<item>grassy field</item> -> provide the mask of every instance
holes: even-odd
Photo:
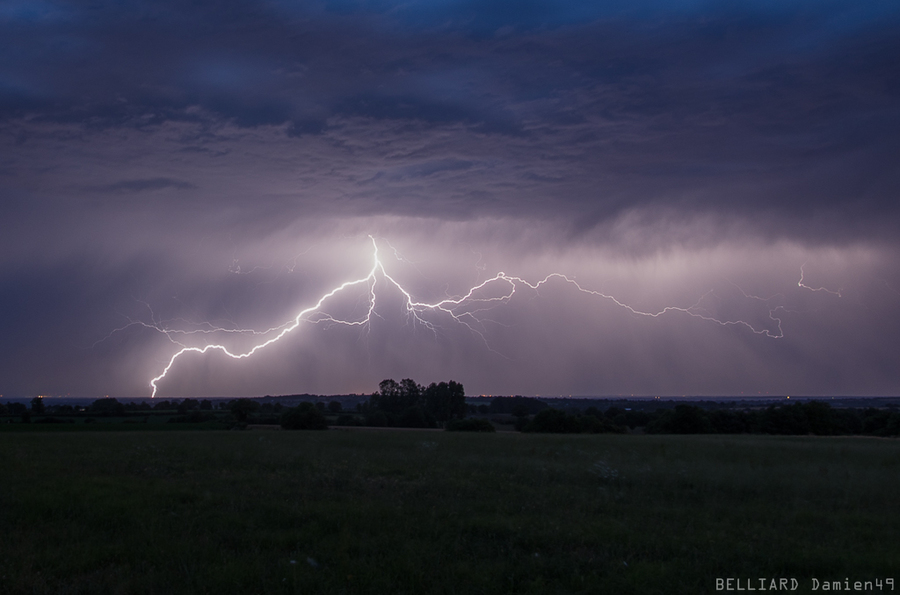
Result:
[[[810,592],[811,579],[868,580],[900,576],[900,441],[879,439],[745,436],[543,435],[330,430],[325,432],[248,431],[240,432],[0,432],[0,593],[712,593],[716,578],[797,578],[800,592]]]

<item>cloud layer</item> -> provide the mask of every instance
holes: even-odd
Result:
[[[552,285],[488,313],[484,340],[465,328],[446,328],[436,336],[385,315],[363,338],[341,329],[308,328],[267,357],[238,365],[197,357],[180,365],[167,394],[369,391],[384,377],[457,378],[472,392],[584,394],[737,394],[743,392],[897,394],[900,381],[890,354],[897,352],[900,276],[897,241],[900,137],[900,9],[892,2],[711,3],[699,2],[602,3],[562,2],[323,2],[10,2],[0,9],[0,354],[0,394],[140,394],[174,350],[165,336],[138,325],[95,343],[130,320],[192,325],[207,320],[264,328],[282,323],[340,281],[366,273],[369,234],[392,243],[408,261],[391,261],[420,295],[455,294],[501,270],[534,281],[556,271],[647,312],[696,304],[717,320],[753,319],[752,326],[724,325],[674,311],[658,318],[636,315],[611,302]]]

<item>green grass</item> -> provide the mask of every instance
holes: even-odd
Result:
[[[749,436],[525,435],[333,430],[325,432],[0,432],[0,593],[711,593],[717,577],[796,577],[805,593],[812,579],[867,579],[899,575],[900,536],[900,441],[872,439]]]

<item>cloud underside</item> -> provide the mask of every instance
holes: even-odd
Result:
[[[528,2],[511,9],[502,3],[232,2],[91,5],[12,1],[0,14],[0,309],[10,313],[0,328],[0,393],[74,392],[141,396],[179,345],[151,327],[198,328],[205,320],[257,329],[281,325],[328,290],[369,270],[372,235],[412,293],[426,300],[459,293],[501,271],[534,282],[556,271],[603,295],[587,294],[566,283],[552,283],[466,318],[473,328],[438,313],[410,323],[396,291],[387,293],[371,326],[302,325],[278,347],[239,363],[215,354],[185,356],[161,386],[165,395],[369,391],[385,376],[411,376],[422,382],[454,377],[472,392],[587,394],[736,394],[741,392],[898,394],[900,381],[891,355],[898,350],[900,139],[900,10],[891,2],[766,4]],[[357,317],[366,292],[337,299],[332,307]]]

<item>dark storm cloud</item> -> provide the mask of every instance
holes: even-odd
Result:
[[[468,152],[479,135],[511,137],[512,145],[530,151],[527,179],[543,185],[544,200],[525,207],[539,216],[563,200],[575,214],[580,229],[589,229],[634,208],[663,206],[748,216],[767,211],[769,221],[786,215],[791,231],[814,210],[822,222],[895,216],[900,179],[892,159],[900,150],[899,10],[893,3],[745,3],[724,5],[692,2],[607,3],[591,7],[579,2],[451,2],[396,4],[387,2],[257,3],[234,1],[207,3],[14,3],[3,12],[0,73],[0,115],[6,120],[76,122],[89,127],[151,127],[167,121],[195,122],[207,128],[219,121],[245,128],[276,125],[292,138],[327,134],[343,117],[414,124],[425,135],[457,125],[471,134]],[[496,201],[486,200],[476,212],[504,215]],[[421,209],[442,213],[441,197]],[[382,143],[397,141],[396,130],[383,132]],[[816,229],[799,229],[810,238]]]
[[[125,180],[113,183],[108,185],[91,188],[91,190],[108,193],[134,193],[172,188],[179,189],[189,189],[196,188],[192,183],[166,178],[151,178],[147,179]]]

